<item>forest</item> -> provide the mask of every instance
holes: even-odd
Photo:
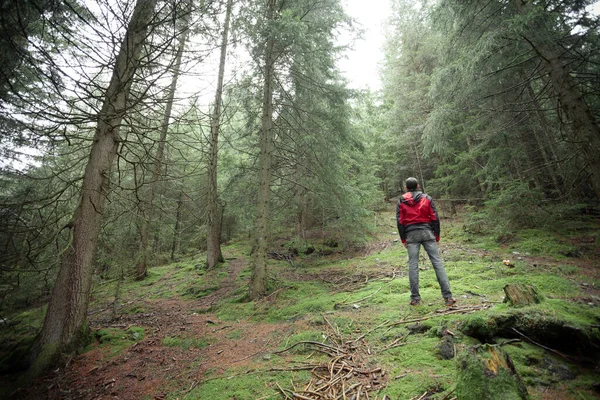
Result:
[[[508,399],[588,399],[600,397],[600,17],[592,0],[389,0],[380,90],[353,89],[338,64],[350,44],[340,44],[339,36],[360,38],[362,26],[345,11],[346,0],[2,0],[0,9],[0,397],[31,399]],[[395,210],[408,177],[415,177],[437,205],[442,232],[439,245],[458,304],[445,308],[428,258],[420,257],[423,305],[411,308],[406,251],[399,240]]]

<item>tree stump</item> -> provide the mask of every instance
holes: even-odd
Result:
[[[509,356],[498,346],[485,344],[480,346],[472,347],[460,354],[458,361],[458,371],[456,393],[457,398],[463,400],[519,400],[528,399],[527,390],[520,377],[517,373]]]
[[[531,285],[518,283],[516,284],[508,284],[504,286],[504,291],[506,296],[504,302],[508,302],[512,306],[524,306],[532,304],[537,304],[542,302],[543,297],[535,287]]]

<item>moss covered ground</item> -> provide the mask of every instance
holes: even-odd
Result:
[[[444,305],[431,263],[421,254],[420,286],[423,303],[418,308],[409,305],[406,251],[398,240],[392,211],[380,213],[369,241],[361,246],[341,246],[334,236],[316,239],[283,239],[277,242],[276,252],[299,252],[290,259],[269,259],[270,295],[261,301],[247,302],[246,290],[249,279],[250,244],[246,241],[232,242],[221,249],[228,261],[211,272],[202,269],[204,254],[193,254],[179,262],[151,268],[147,279],[137,283],[126,278],[118,294],[114,282],[96,282],[90,309],[96,343],[70,362],[70,368],[108,369],[109,364],[144,366],[146,373],[125,371],[140,381],[111,387],[115,397],[179,399],[283,399],[285,391],[299,388],[312,380],[310,371],[296,367],[313,362],[324,362],[326,357],[305,346],[283,351],[296,342],[333,343],[333,336],[360,343],[363,365],[385,371],[385,383],[369,394],[372,398],[411,399],[415,398],[452,399],[457,383],[457,360],[441,358],[440,345],[450,331],[458,355],[483,342],[494,344],[519,339],[501,347],[510,356],[532,399],[597,399],[600,381],[598,361],[589,358],[600,354],[600,304],[599,241],[580,240],[582,236],[600,232],[599,222],[590,221],[559,234],[530,230],[511,234],[509,239],[470,233],[460,217],[443,219],[440,247],[454,294],[458,302],[452,313]],[[39,330],[43,311],[42,307],[9,314],[0,331],[4,353]],[[543,303],[514,309],[503,302],[505,284],[524,283],[535,286],[544,296]],[[570,327],[573,340],[588,340],[590,344],[583,350],[552,337],[545,341],[544,330],[562,325]],[[104,395],[104,388],[94,387],[88,393]],[[520,336],[512,330],[532,332],[535,337]],[[33,396],[34,387],[20,394]],[[151,375],[164,381],[151,383]]]

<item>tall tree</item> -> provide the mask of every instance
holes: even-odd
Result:
[[[181,31],[177,48],[171,81],[166,93],[166,106],[160,129],[157,149],[155,154],[151,180],[149,184],[149,194],[144,208],[142,226],[140,230],[140,252],[139,259],[136,265],[136,270],[135,277],[139,280],[144,279],[147,275],[148,262],[150,250],[149,243],[150,233],[153,217],[155,213],[154,204],[158,184],[162,174],[162,170],[166,141],[169,128],[177,84],[181,71],[182,58],[188,36],[187,15]]]
[[[221,122],[221,107],[228,40],[229,27],[232,10],[232,0],[227,0],[226,11],[221,43],[219,68],[216,91],[211,119],[211,128],[209,146],[208,175],[208,207],[207,262],[207,269],[214,268],[218,263],[224,261],[220,246],[221,232],[221,219],[219,215],[219,203],[217,181],[217,173],[219,138],[219,133]]]
[[[138,0],[133,11],[125,36],[115,62],[111,79],[105,93],[102,107],[98,114],[96,131],[83,179],[79,204],[67,228],[70,232],[71,238],[67,248],[62,252],[60,269],[40,334],[32,349],[32,374],[37,374],[50,365],[61,352],[70,350],[80,344],[87,332],[86,321],[93,270],[93,258],[101,227],[104,206],[108,190],[109,175],[119,142],[119,132],[123,116],[127,109],[129,92],[142,55],[142,48],[152,21],[157,0]]]
[[[312,0],[276,1],[274,12],[272,2],[268,3],[265,37],[256,48],[261,51],[263,87],[258,178],[259,186],[255,232],[256,238],[253,255],[253,273],[249,293],[252,299],[266,293],[266,254],[269,232],[269,221],[298,227],[298,235],[306,228],[312,228],[317,222],[323,228],[331,224],[358,224],[368,202],[372,200],[375,184],[357,155],[363,150],[358,139],[351,134],[348,123],[349,109],[347,102],[349,95],[335,66],[335,59],[338,49],[334,39],[337,32],[347,29],[351,23],[337,0],[316,1]]]
[[[276,0],[268,0],[266,21],[268,25],[266,43],[264,54],[263,79],[264,79],[263,88],[260,140],[259,173],[259,183],[257,203],[257,212],[255,228],[255,246],[252,257],[252,273],[248,294],[249,300],[254,300],[265,295],[267,291],[267,251],[269,232],[269,210],[271,175],[271,166],[273,147],[273,100],[275,65],[275,35],[274,22],[277,15]]]

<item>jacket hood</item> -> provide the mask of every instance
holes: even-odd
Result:
[[[409,206],[413,206],[419,202],[421,200],[423,193],[419,191],[414,191],[416,192],[408,192],[403,195],[400,201],[405,204]]]

